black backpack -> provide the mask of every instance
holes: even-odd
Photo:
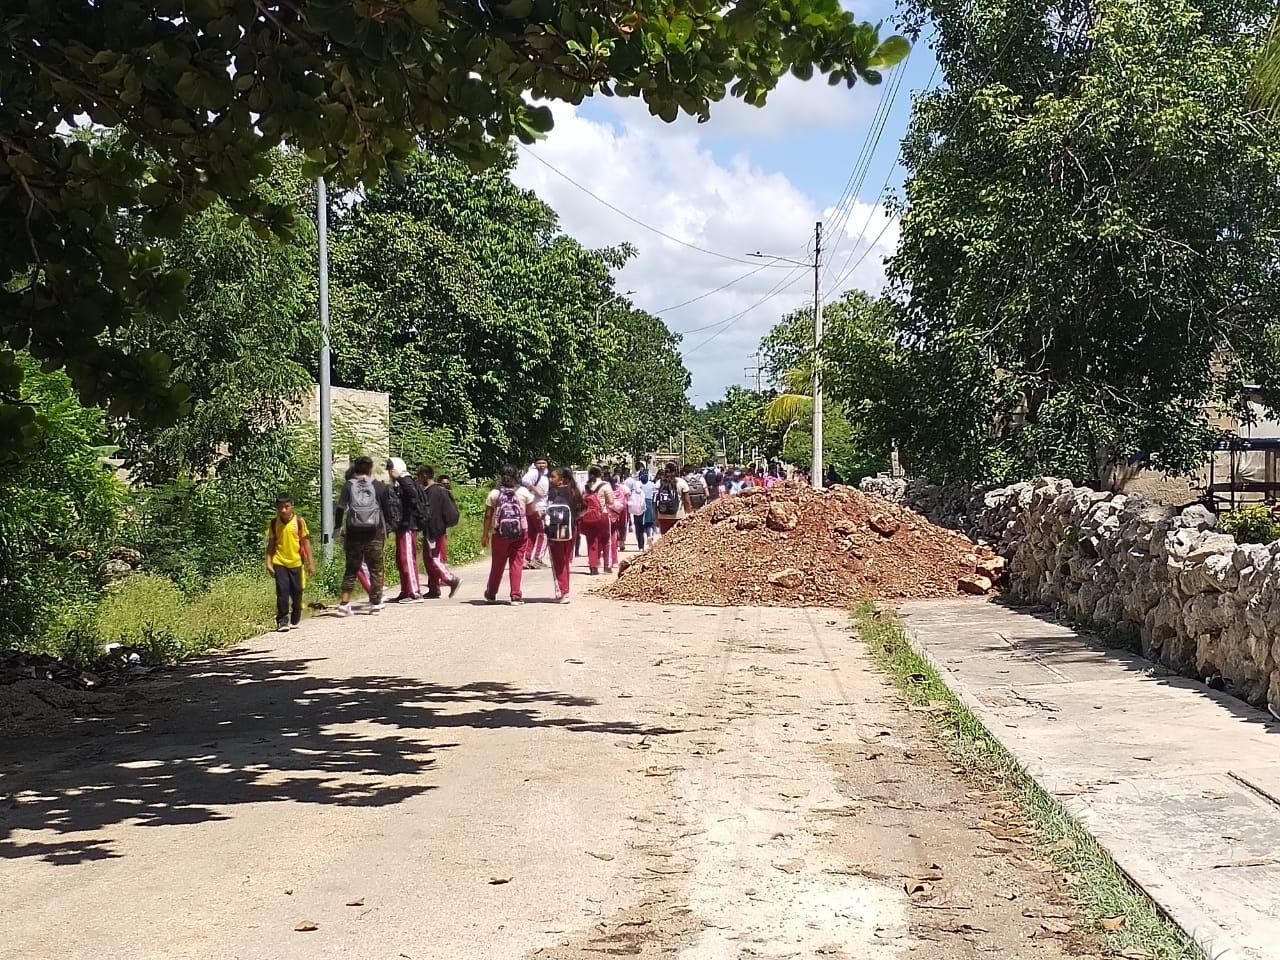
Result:
[[[701,508],[707,502],[708,496],[708,487],[705,478],[699,474],[691,474],[688,478],[689,492],[691,504],[696,509]]]
[[[656,513],[663,516],[676,516],[679,512],[681,499],[675,478],[663,478],[655,494],[654,504]]]

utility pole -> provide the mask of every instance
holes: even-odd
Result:
[[[812,400],[813,416],[811,482],[814,489],[822,489],[824,482],[823,429],[823,398],[822,393],[821,356],[823,328],[821,281],[822,221],[815,223],[814,276],[814,338]]]
[[[319,418],[320,450],[320,500],[323,561],[327,564],[331,561],[334,549],[333,468],[331,397],[328,282],[327,217],[327,193],[325,181],[322,177],[317,179],[317,217],[319,264],[319,308],[320,330],[319,382],[320,402]]]
[[[759,352],[752,355],[756,362],[754,366],[745,368],[744,373],[746,377],[749,381],[754,378],[756,393],[762,393],[762,371],[759,362]]]

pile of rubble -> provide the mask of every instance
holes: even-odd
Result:
[[[647,552],[620,568],[619,579],[600,592],[613,599],[720,606],[748,604],[846,608],[860,601],[931,598],[988,593],[1003,574],[1004,561],[957,532],[935,526],[917,514],[850,487],[838,486],[824,492],[803,485],[781,484],[769,490],[755,489],[715,501],[675,526]]]

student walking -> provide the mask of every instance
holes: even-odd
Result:
[[[536,511],[534,494],[521,484],[520,475],[515,467],[509,465],[504,467],[499,485],[490,493],[486,501],[481,543],[482,548],[492,545],[490,573],[483,599],[495,604],[504,569],[509,570],[511,603],[523,604],[521,584],[530,522]]]
[[[612,570],[609,552],[610,529],[609,510],[612,500],[612,492],[609,483],[603,479],[603,470],[598,466],[592,466],[588,473],[588,480],[584,495],[585,509],[580,521],[580,529],[587,541],[589,573],[598,576],[602,560],[608,573]]]
[[[446,583],[450,587],[449,596],[454,597],[461,583],[461,579],[449,571],[444,553],[439,548],[440,541],[446,537],[448,529],[458,523],[459,511],[450,491],[440,483],[436,482],[433,467],[423,466],[417,470],[418,489],[420,493],[420,506],[421,526],[424,539],[424,561],[428,576],[428,589],[424,596],[429,600],[441,597],[441,585]]]
[[[646,535],[653,536],[656,528],[656,516],[654,508],[654,499],[656,491],[656,484],[646,468],[639,475],[645,500],[644,524]]]
[[[266,568],[274,578],[276,590],[276,622],[279,633],[298,628],[302,615],[302,601],[305,578],[303,570],[304,561],[311,575],[315,576],[315,565],[310,545],[308,528],[304,519],[294,512],[293,497],[287,493],[280,493],[276,499],[276,512],[267,529]]]
[[[570,568],[580,520],[587,507],[572,472],[566,467],[557,467],[550,472],[549,491],[545,518],[554,588],[555,599],[562,604],[569,603],[570,583]]]
[[[638,551],[643,551],[645,547],[645,521],[646,503],[643,486],[639,477],[627,479],[627,491],[628,511],[636,537]]]
[[[388,518],[391,514],[391,493],[386,485],[372,477],[373,460],[363,455],[355,461],[352,479],[345,482],[335,512],[335,526],[345,554],[345,564],[338,616],[351,616],[350,595],[362,565],[367,565],[369,572],[369,613],[375,614],[383,611],[383,556],[384,544],[389,528]]]
[[[668,462],[658,484],[655,494],[654,506],[660,533],[664,535],[681,519],[695,511],[690,498],[690,490],[687,481],[679,475],[677,465],[673,462]]]
[[[398,519],[394,524],[396,543],[396,558],[400,579],[400,593],[390,601],[396,603],[423,603],[418,564],[418,537],[421,525],[418,488],[408,473],[404,460],[399,457],[390,457],[386,463],[386,469],[392,481],[394,502],[391,516]]]
[[[536,568],[544,566],[547,555],[547,538],[545,532],[544,517],[549,487],[548,461],[544,457],[536,459],[521,479],[521,485],[535,496],[536,516],[530,518],[529,536],[530,542],[527,548],[527,565]]]
[[[609,513],[611,532],[609,542],[609,559],[608,567],[616,566],[619,560],[619,553],[625,549],[627,528],[629,516],[628,493],[624,483],[627,473],[624,468],[614,479]]]

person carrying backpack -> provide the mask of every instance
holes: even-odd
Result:
[[[345,563],[338,616],[352,615],[350,596],[362,565],[367,565],[370,580],[368,613],[379,614],[385,607],[382,596],[384,583],[383,562],[384,542],[390,528],[389,519],[392,515],[392,497],[388,486],[372,477],[373,460],[363,455],[354,462],[352,478],[345,482],[335,510],[335,529],[344,549]]]
[[[509,569],[511,603],[523,604],[521,585],[525,553],[532,514],[536,513],[536,499],[533,493],[521,485],[519,471],[514,467],[509,465],[503,468],[501,480],[487,497],[480,546],[487,548],[492,544],[490,573],[483,599],[495,604],[504,569]]]
[[[685,481],[689,489],[689,500],[694,511],[702,508],[709,500],[709,487],[706,480],[700,471],[694,465],[685,465]]]
[[[587,507],[571,470],[558,467],[551,470],[545,517],[556,602],[564,604],[569,602],[570,582],[570,567],[580,519]]]
[[[660,534],[665,535],[678,521],[694,511],[690,496],[689,483],[679,474],[676,462],[668,462],[655,490],[654,507]]]
[[[589,471],[584,497],[585,508],[579,526],[587,541],[589,574],[599,575],[602,558],[607,572],[612,570],[609,548],[610,530],[609,511],[612,501],[612,488],[604,478],[602,469],[598,466],[592,466]]]
[[[609,568],[618,564],[620,552],[625,549],[626,537],[629,516],[628,493],[625,485],[626,471],[622,470],[613,480],[612,495],[609,512],[611,530],[609,542]]]
[[[285,491],[276,497],[276,514],[270,522],[267,532],[266,568],[275,580],[276,594],[276,622],[278,632],[284,632],[298,628],[302,615],[302,599],[305,576],[303,570],[304,562],[314,578],[316,568],[311,549],[308,530],[305,520],[294,512],[293,497]]]
[[[449,584],[451,599],[460,587],[461,580],[448,569],[445,553],[440,548],[440,544],[445,541],[448,529],[459,522],[459,511],[449,489],[436,481],[433,467],[421,465],[417,472],[417,488],[419,495],[419,507],[424,543],[424,560],[428,577],[428,588],[424,596],[427,600],[441,597],[441,584]]]
[[[408,474],[405,462],[401,457],[390,457],[385,464],[393,488],[392,507],[392,524],[396,540],[396,557],[400,578],[400,593],[390,601],[396,603],[423,603],[418,564],[418,535],[421,528],[418,488],[413,479]]]
[[[646,502],[643,483],[639,477],[632,477],[625,481],[627,492],[628,513],[635,532],[638,550],[643,551],[645,547],[645,527]]]

